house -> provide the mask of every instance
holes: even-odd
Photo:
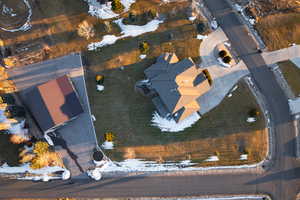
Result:
[[[148,81],[144,81],[144,82],[148,89],[152,94],[152,100],[158,112],[162,117],[173,118],[176,122],[180,122],[192,114],[200,110],[200,106],[197,101],[198,98],[204,94],[211,88],[212,82],[208,70],[199,69],[191,59],[189,58],[179,61],[175,54],[166,53],[158,57],[156,63],[149,67],[144,72]]]
[[[76,118],[79,114],[83,113],[83,109],[76,92],[71,81],[67,75],[65,75],[58,78],[34,87],[24,93],[24,102],[35,119],[37,123],[41,130],[45,133],[51,132],[70,121],[71,120]]]

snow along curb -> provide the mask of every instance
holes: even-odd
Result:
[[[20,27],[16,29],[6,29],[2,27],[0,27],[1,30],[9,32],[24,31],[26,31],[30,29],[31,27],[30,21],[31,19],[32,14],[32,10],[30,5],[28,1],[29,0],[23,0],[23,1],[27,7],[28,9],[28,13],[29,11],[26,22]]]
[[[129,198],[132,200],[271,200],[270,196],[263,194],[243,194],[241,195],[213,195],[199,196],[195,196],[177,197],[164,197],[166,198],[160,197],[151,197],[133,198]],[[112,198],[112,200],[117,200],[113,198]]]

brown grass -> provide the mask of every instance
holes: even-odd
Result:
[[[299,80],[300,74],[300,70],[295,64],[290,61],[279,62],[278,64],[284,76],[284,77],[288,83],[291,89],[295,96],[299,96],[300,94],[300,78]]]
[[[260,19],[256,25],[256,27],[263,39],[267,46],[269,50],[275,50],[287,47],[294,43],[300,44],[300,13],[286,13],[282,14],[278,14],[270,15]]]

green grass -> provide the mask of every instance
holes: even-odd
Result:
[[[295,96],[299,96],[300,94],[300,78],[299,80],[300,74],[300,70],[295,64],[290,61],[279,62],[278,64],[286,80]]]
[[[95,125],[100,143],[103,142],[103,135],[107,132],[113,132],[116,136],[115,144],[116,148],[114,150],[105,152],[114,160],[122,160],[126,158],[145,158],[149,160],[166,161],[178,161],[186,159],[191,159],[194,161],[200,161],[206,159],[209,155],[214,155],[216,151],[220,152],[222,160],[216,164],[229,164],[252,163],[262,160],[266,152],[266,142],[265,121],[261,115],[256,123],[250,124],[246,122],[247,114],[251,108],[255,108],[259,109],[254,98],[244,82],[239,83],[239,87],[231,98],[227,98],[217,107],[214,110],[203,116],[203,118],[193,126],[179,133],[163,133],[157,128],[150,125],[152,116],[155,109],[150,99],[142,96],[134,91],[134,84],[139,80],[144,79],[143,70],[154,60],[145,60],[145,61],[126,67],[123,71],[119,69],[108,70],[101,72],[105,77],[105,90],[102,94],[95,91],[95,77],[91,76],[87,78],[92,111],[97,119]],[[246,150],[250,151],[251,155],[248,161],[238,161],[239,155]],[[213,163],[201,163],[201,165],[210,165]]]

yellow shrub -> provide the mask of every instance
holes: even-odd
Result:
[[[32,159],[31,164],[31,168],[36,169],[37,169],[49,166],[59,166],[63,167],[63,163],[61,159],[60,158],[57,153],[53,152],[44,152],[46,153],[39,154],[34,158]]]
[[[10,136],[10,142],[14,144],[20,144],[25,142],[28,141],[28,138],[22,137],[23,136],[13,134],[13,135]]]
[[[28,153],[26,154],[25,154],[21,156],[21,160],[18,162],[22,163],[26,163],[32,161],[35,157],[35,155],[33,154]]]
[[[40,141],[36,143],[35,143],[33,152],[38,155],[45,153],[49,151],[49,146],[47,142],[44,142]]]

